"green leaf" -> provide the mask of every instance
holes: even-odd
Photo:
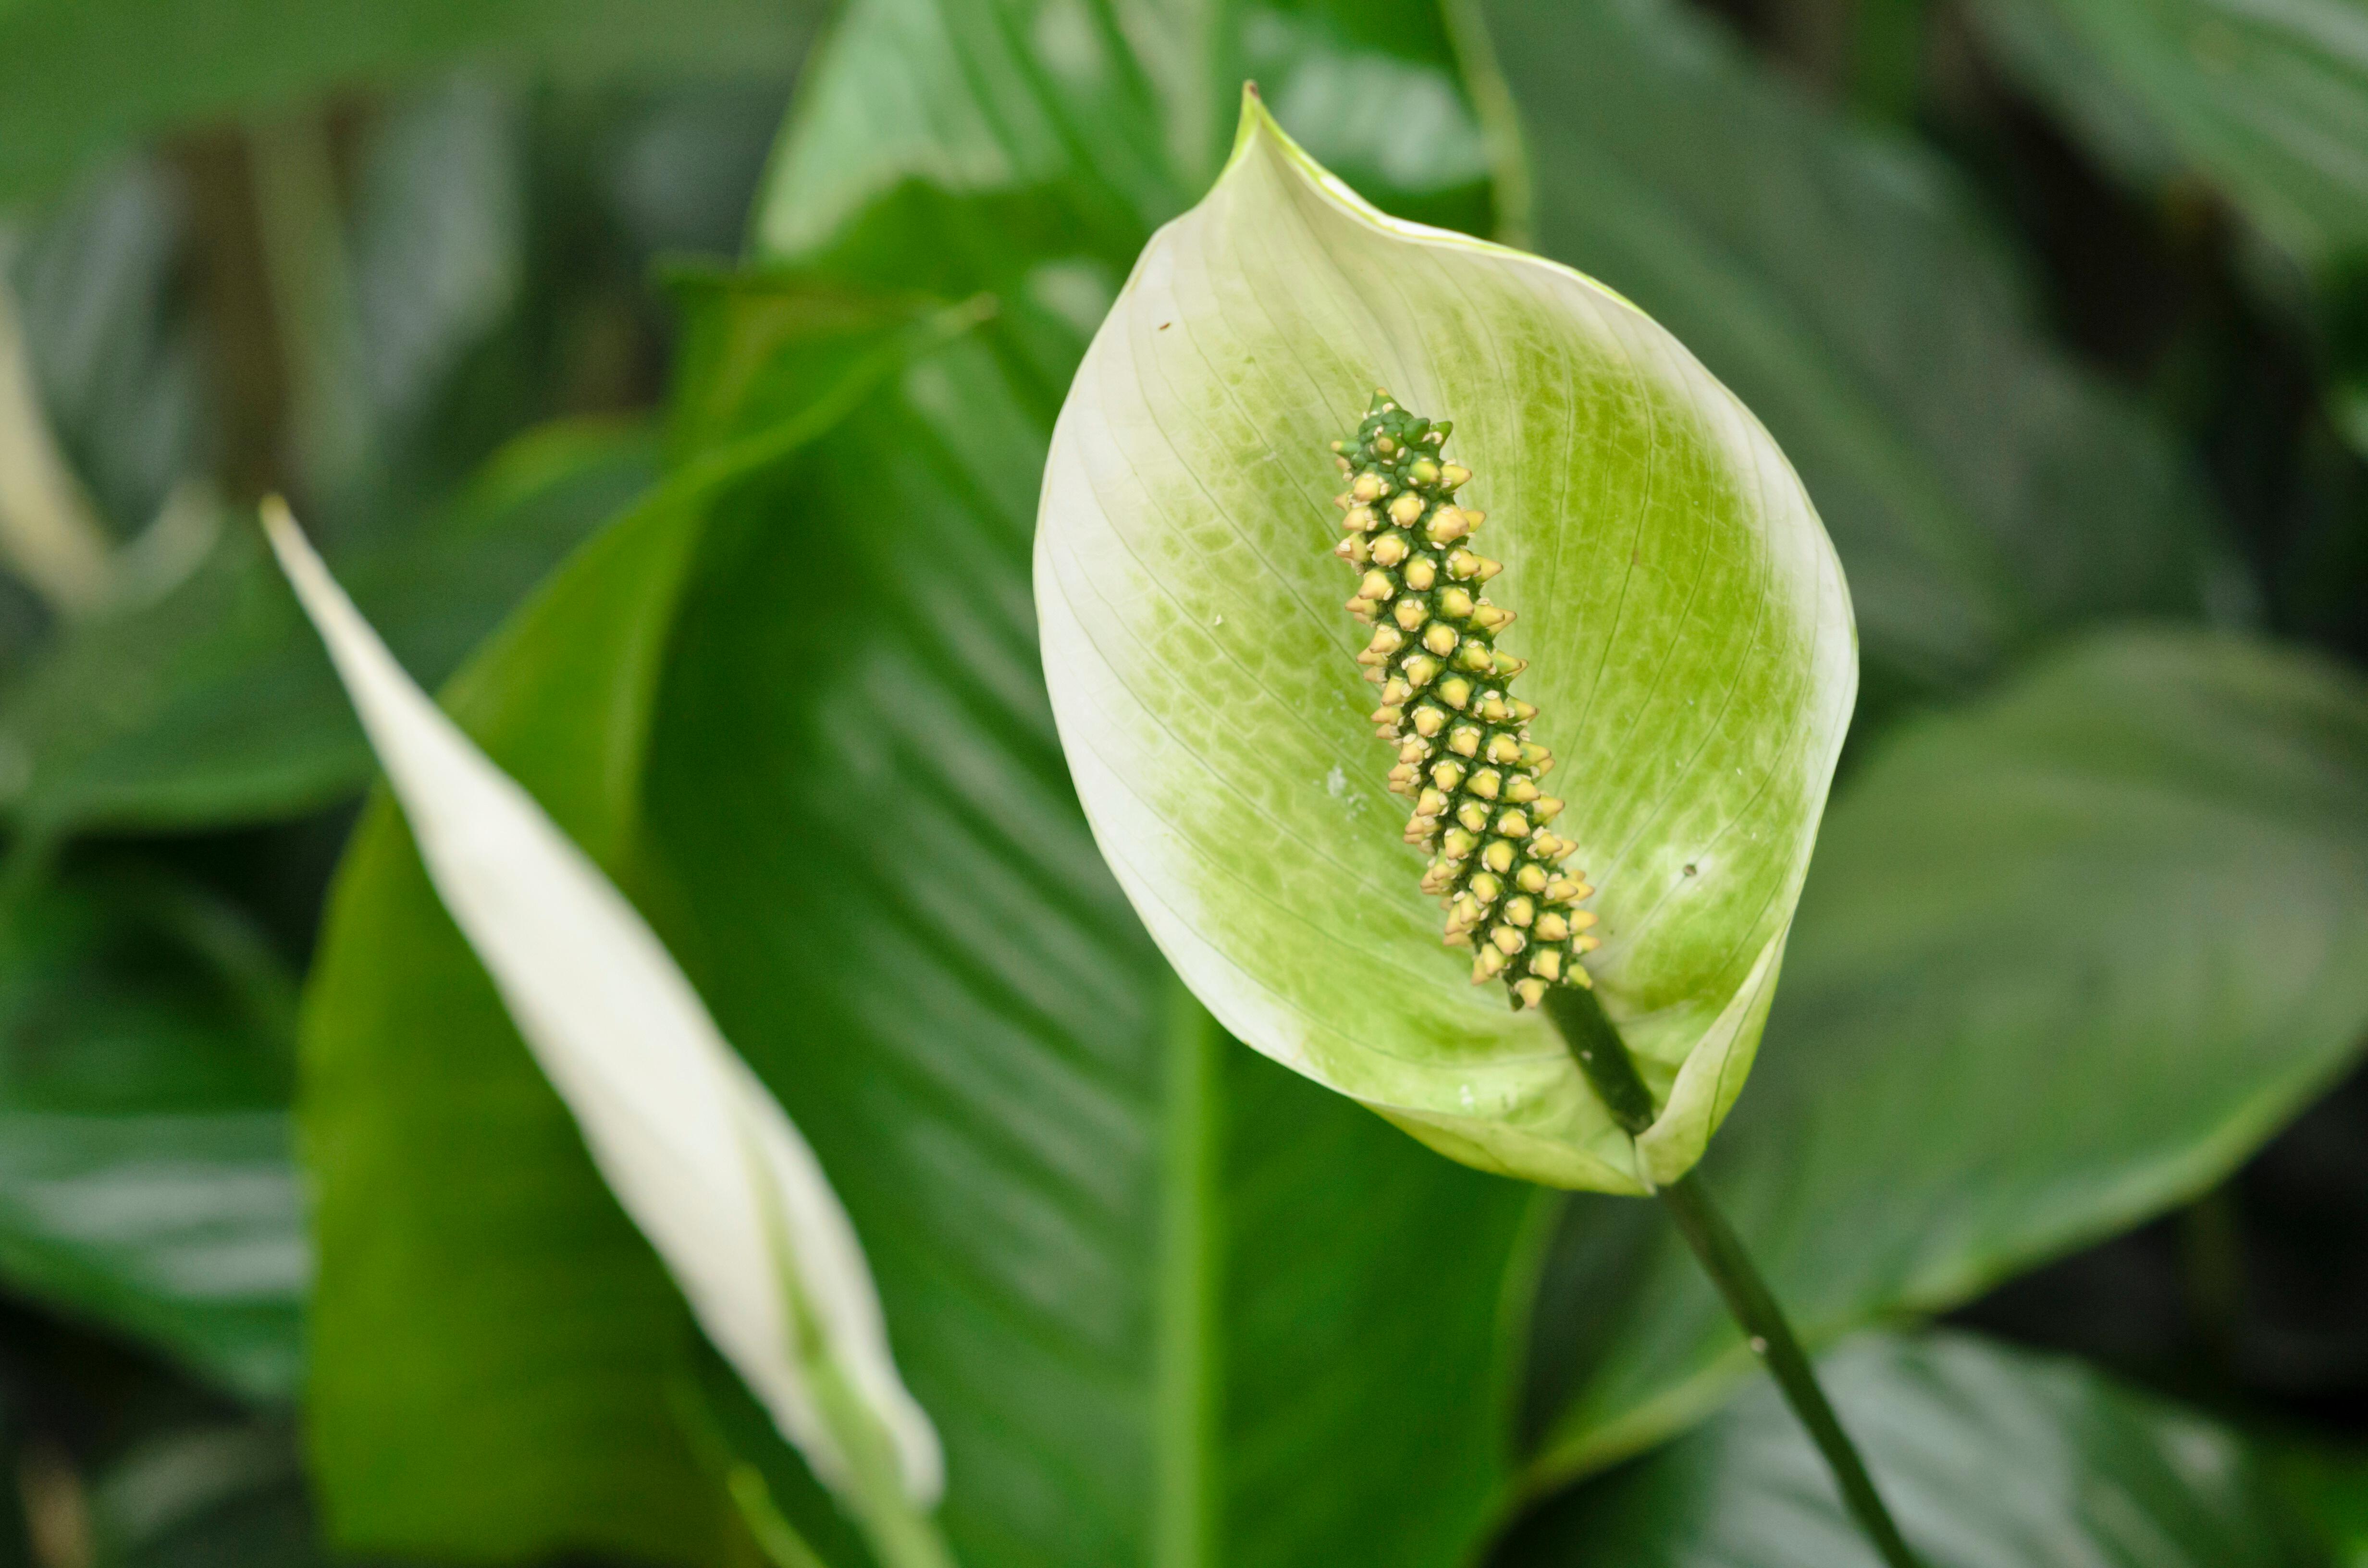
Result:
[[[1013,167],[1007,130],[1053,125],[1071,156],[1121,143],[1169,147],[1169,129],[1079,120],[1065,82],[1030,50],[1113,49],[1126,34],[1101,7],[856,6],[814,68],[800,135],[832,122],[812,105],[909,105],[923,130],[987,127],[967,142],[847,134],[858,199],[803,263],[955,297],[996,289],[993,323],[923,362],[721,509],[660,700],[642,847],[624,872],[727,1029],[812,1137],[878,1271],[897,1357],[949,1446],[948,1527],[965,1564],[1300,1563],[1338,1549],[1389,1568],[1463,1562],[1506,1483],[1507,1298],[1521,1293],[1531,1193],[1434,1158],[1363,1113],[1221,1040],[1181,999],[1094,852],[1065,782],[1034,652],[1026,560],[1037,482],[1058,397],[1123,265],[1147,236],[1075,162],[1039,160],[1029,180],[950,176]],[[677,1346],[648,1312],[607,1343],[552,1346],[536,1311],[606,1298],[599,1266],[469,1220],[472,1206],[505,1208],[558,1115],[487,1022],[453,1006],[479,982],[420,965],[359,914],[333,930],[334,950],[388,971],[350,1016],[401,1005],[367,1050],[321,1049],[320,1108],[388,1152],[433,1147],[442,1195],[392,1214],[360,1178],[325,1197],[321,1358],[354,1368],[337,1389],[327,1488],[351,1540],[484,1556],[534,1540],[635,1545],[609,1496],[655,1449],[604,1456],[614,1432],[570,1402],[598,1386],[643,1411],[660,1402]],[[682,461],[775,430],[810,378],[800,363],[816,323],[780,278],[697,284],[673,436]],[[1471,123],[1437,52],[1437,16],[1413,5],[1290,10],[1292,74],[1402,68]],[[581,1165],[535,1177],[541,1231],[598,1221],[608,1200]],[[537,1456],[531,1493],[496,1512],[488,1467],[505,1450]],[[479,733],[539,794],[583,774]],[[468,1085],[467,1121],[410,1087],[427,1033],[442,1096]],[[386,1454],[428,1420],[453,1439],[393,1465]],[[1098,56],[1122,76],[1172,72],[1181,55]],[[349,888],[393,877],[392,863],[356,861]],[[695,1558],[689,1535],[650,1552]],[[1407,127],[1365,126],[1385,150]],[[968,55],[944,40],[975,27]]]
[[[1390,210],[1480,231],[1489,205],[1480,125],[1459,84],[1439,9],[1425,0],[1290,0],[1267,7],[1167,17],[1105,0],[997,0],[963,6],[934,0],[865,0],[848,7],[803,87],[753,226],[758,255],[957,294],[990,285],[1042,306],[1088,334],[1154,226],[1189,206],[1214,175],[1229,144],[1242,79],[1255,71],[1281,119]],[[1390,88],[1398,112],[1351,97],[1378,83]],[[928,247],[900,244],[917,231],[936,236]]]
[[[85,163],[124,142],[173,126],[286,105],[357,83],[409,75],[458,57],[482,55],[552,66],[572,74],[787,67],[796,61],[813,27],[813,11],[768,0],[703,0],[660,8],[618,0],[588,6],[554,0],[346,0],[321,6],[299,0],[17,0],[0,8],[0,206],[40,196]]]
[[[719,514],[660,703],[646,806],[676,947],[724,1028],[807,1131],[855,1219],[880,1281],[899,1362],[948,1445],[947,1529],[965,1564],[1293,1563],[1337,1552],[1376,1564],[1457,1562],[1504,1483],[1501,1310],[1529,1194],[1434,1159],[1368,1116],[1240,1051],[1184,1001],[1099,859],[1071,796],[1036,670],[1025,574],[1029,523],[1053,391],[1030,377],[1021,333],[1002,322],[917,366],[809,455],[737,496]]]
[[[1009,354],[966,343],[935,357],[725,506],[686,612],[658,710],[639,880],[719,1019],[811,1134],[879,1273],[898,1358],[949,1446],[948,1527],[967,1563],[1103,1563],[1201,1550],[1229,1562],[1302,1562],[1314,1541],[1360,1540],[1381,1563],[1453,1562],[1505,1480],[1503,1294],[1530,1196],[1432,1158],[1365,1116],[1169,1015],[1166,974],[1097,861],[1066,790],[1027,639],[1027,510],[1052,396],[1013,407]],[[355,1544],[493,1556],[574,1540],[686,1560],[712,1490],[687,1482],[677,1439],[656,1430],[683,1325],[628,1237],[418,877],[396,824],[376,817],[347,869],[315,996],[305,1124],[324,1177],[314,1415],[321,1473],[342,1537]],[[502,666],[585,658],[580,642],[619,617],[594,585],[654,574],[626,557],[611,575],[555,583],[535,622],[514,631],[472,680],[522,715],[610,736],[606,764],[481,725],[479,737],[612,864],[620,819],[552,794],[617,778],[633,710]],[[781,307],[755,286],[726,290],[712,309],[759,322]],[[1307,1484],[1358,1442],[1376,1450],[1355,1486]],[[751,397],[808,381],[792,356]],[[402,1444],[424,1422],[446,1440]]]
[[[1870,697],[1969,683],[2017,650],[2115,614],[2196,612],[2207,510],[2202,489],[2169,440],[2127,398],[2076,368],[2051,347],[2012,256],[1952,171],[1913,143],[1842,124],[1756,65],[1712,23],[1664,0],[1565,6],[1547,0],[1486,0],[1488,29],[1517,102],[1536,173],[1536,244],[1627,294],[1670,329],[1761,417],[1799,472],[1842,558],[1865,651]]]
[[[326,1568],[332,1560],[317,1540],[294,1432],[282,1421],[251,1420],[181,1426],[146,1435],[92,1478],[88,1508],[99,1561],[113,1568]]]
[[[157,1346],[215,1381],[252,1397],[286,1397],[302,1362],[300,1318],[309,1264],[285,1115],[293,986],[258,936],[232,910],[192,888],[143,877],[123,877],[16,892],[0,903],[0,1273],[11,1290]]]
[[[2198,633],[2130,631],[2085,642],[1975,708],[1913,725],[1868,760],[1831,811],[1795,929],[1762,1071],[1704,1167],[1704,1176],[1806,1337],[1821,1342],[1879,1316],[1952,1306],[2044,1258],[2109,1234],[2214,1185],[2345,1067],[2368,1025],[2368,694],[2356,679],[2300,653]],[[1750,1358],[1684,1249],[1648,1215],[1575,1209],[1538,1330],[1565,1387],[1538,1473],[1562,1476],[1639,1450],[1700,1415],[1750,1370]],[[1627,1290],[1610,1302],[1580,1260],[1635,1248]],[[1581,1311],[1598,1324],[1585,1346],[1552,1344]]]
[[[2271,1450],[2271,1467],[2277,1485],[2299,1513],[2309,1521],[2340,1568],[2362,1568],[2368,1563],[2368,1453],[2356,1449],[2286,1446]]]
[[[669,1562],[713,1562],[738,1528],[677,1426],[667,1387],[681,1368],[689,1319],[671,1284],[599,1182],[566,1110],[524,1052],[494,990],[434,895],[398,815],[381,800],[366,816],[342,869],[312,983],[300,1108],[314,1177],[321,1272],[312,1325],[315,1361],[309,1409],[315,1470],[337,1539],[372,1549],[498,1560],[589,1545]],[[633,852],[651,707],[682,583],[713,493],[757,465],[791,456],[887,369],[947,329],[903,309],[854,316],[786,372],[805,396],[798,416],[692,464],[582,550],[453,684],[453,715],[597,862],[613,873]]]
[[[1912,1338],[1868,1336],[1824,1358],[1819,1373],[1905,1533],[1930,1568],[2298,1568],[2325,1562],[2307,1549],[2296,1521],[2265,1484],[2260,1461],[2235,1433],[2161,1399],[2123,1388],[2067,1360],[2032,1355],[1954,1333]],[[1877,1562],[1799,1426],[1770,1385],[1762,1385],[1705,1427],[1639,1463],[1552,1505],[1494,1560],[1502,1568],[1615,1562],[1624,1568],[1854,1568]]]
[[[2368,39],[2358,8],[2345,0],[2301,0],[2271,8],[2214,0],[1983,0],[1971,13],[2009,69],[2060,114],[2104,161],[2135,182],[2157,189],[2182,174],[2199,174],[2221,188],[2260,233],[2311,271],[2323,274],[2368,256]]]
[[[1236,154],[1208,199],[1154,240],[1095,342],[1063,412],[1039,519],[1037,591],[1061,735],[1101,846],[1164,951],[1226,1027],[1277,1061],[1375,1108],[1459,1160],[1555,1185],[1637,1192],[1691,1165],[1748,1073],[1856,683],[1848,595],[1815,513],[1766,432],[1666,331],[1588,278],[1513,251],[1392,222],[1307,160],[1251,99]],[[1502,990],[1474,988],[1474,960],[1447,949],[1384,781],[1395,750],[1374,743],[1356,653],[1365,633],[1337,606],[1360,577],[1336,560],[1329,440],[1351,429],[1377,381],[1456,428],[1445,454],[1477,475],[1457,497],[1495,517],[1474,541],[1506,564],[1487,593],[1522,619],[1503,647],[1532,662],[1517,692],[1539,710],[1530,732],[1569,767],[1568,809],[1551,828],[1576,846],[1607,944],[1588,967],[1654,1090],[1660,1119],[1630,1147],[1543,1016],[1508,1012]]]
[[[0,747],[17,789],[9,812],[22,833],[36,843],[94,828],[154,831],[259,820],[323,805],[357,790],[368,775],[369,751],[320,650],[250,526],[227,515],[211,519],[216,542],[189,576],[161,600],[74,626],[60,646],[0,696]],[[340,557],[357,598],[414,671],[439,680],[551,567],[655,476],[655,445],[644,432],[601,423],[544,426],[509,445],[446,513],[410,539]]]
[[[861,1518],[885,1557],[902,1541],[906,1563],[942,1564],[944,1552],[923,1517],[943,1490],[939,1439],[897,1374],[862,1246],[808,1144],[721,1034],[679,968],[638,913],[518,786],[473,746],[404,671],[326,571],[282,500],[262,507],[272,549],[328,650],[381,765],[438,895],[486,969],[541,1073],[560,1093],[609,1188],[658,1253],[711,1341],[727,1354],[786,1436]]]

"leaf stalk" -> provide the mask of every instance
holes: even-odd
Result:
[[[1777,1299],[1694,1171],[1656,1192],[1827,1463],[1849,1512],[1889,1568],[1922,1568],[1878,1493],[1861,1455],[1839,1419]],[[1591,988],[1564,987],[1550,991],[1543,1008],[1560,1030],[1579,1067],[1617,1123],[1634,1136],[1651,1126],[1655,1109],[1631,1053]]]

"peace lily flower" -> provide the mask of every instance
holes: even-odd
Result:
[[[276,498],[265,506],[266,526],[283,568],[326,644],[412,829],[430,881],[495,983],[534,1057],[569,1108],[603,1176],[679,1285],[700,1324],[812,1466],[871,1534],[884,1563],[923,1565],[949,1562],[922,1514],[942,1491],[942,1460],[934,1428],[904,1385],[892,1358],[875,1287],[855,1231],[809,1146],[770,1094],[723,1039],[692,987],[636,911],[520,788],[481,753],[405,674],[332,578]]]
[[[1498,245],[1385,218],[1293,145],[1249,92],[1232,159],[1206,199],[1155,235],[1090,347],[1058,421],[1041,505],[1035,570],[1046,671],[1062,738],[1099,845],[1157,943],[1200,998],[1237,1038],[1471,1165],[1554,1185],[1636,1193],[1674,1182],[1697,1161],[1751,1066],[1856,686],[1855,637],[1840,567],[1801,483],[1761,426],[1670,335],[1614,292],[1572,270]],[[1564,985],[1590,985],[1634,1052],[1655,1113],[1634,1137],[1617,1125],[1537,1005]]]

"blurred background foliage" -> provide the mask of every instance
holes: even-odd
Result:
[[[424,881],[335,682],[248,526],[257,495],[286,491],[395,652],[642,903],[823,1157],[872,1252],[902,1362],[950,1444],[949,1528],[966,1563],[1850,1564],[1862,1558],[1818,1471],[1653,1208],[1545,1197],[1450,1165],[1197,1022],[1108,878],[1071,800],[1036,669],[1026,566],[1042,448],[1076,359],[1144,240],[1214,175],[1245,75],[1315,155],[1394,212],[1526,244],[1600,276],[1667,323],[1759,413],[1804,474],[1850,573],[1867,686],[1757,1077],[1708,1165],[1935,1565],[2112,1562],[2214,1567],[2368,1563],[2368,17],[2351,0],[1292,0],[1205,6],[1094,0],[598,1],[0,0],[0,1561],[48,1567],[376,1561],[760,1562],[777,1509],[843,1565],[862,1554],[701,1357],[677,1298],[606,1192]]]

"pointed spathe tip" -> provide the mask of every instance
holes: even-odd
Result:
[[[1261,131],[1268,131],[1289,142],[1265,105],[1258,85],[1254,79],[1246,79],[1243,85],[1240,114],[1235,141],[1227,160],[1227,169],[1239,162]]]

